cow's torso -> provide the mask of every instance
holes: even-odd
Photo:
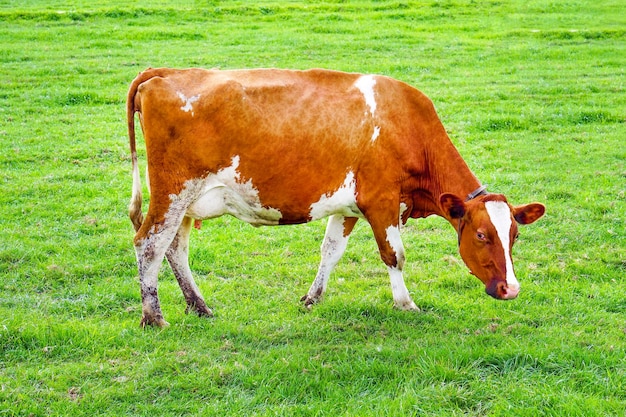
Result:
[[[146,138],[151,183],[172,188],[166,192],[193,201],[187,214],[200,219],[230,214],[254,225],[300,223],[338,213],[347,216],[362,216],[361,203],[371,193],[379,193],[375,184],[402,186],[407,162],[402,159],[402,139],[409,136],[401,129],[411,127],[396,120],[408,117],[408,106],[401,105],[418,92],[404,84],[385,77],[342,73],[322,70],[296,71],[259,70],[215,71],[194,69],[177,71],[166,78],[154,78],[142,84],[137,99]]]

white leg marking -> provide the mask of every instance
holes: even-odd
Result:
[[[388,270],[390,278],[393,297],[395,307],[402,310],[412,310],[419,311],[419,309],[411,298],[404,282],[402,271],[395,267],[388,267]]]
[[[396,254],[397,264],[395,267],[389,265],[388,268],[394,302],[394,305],[398,308],[404,310],[419,310],[418,308],[412,300],[404,281],[402,271],[405,260],[405,254],[403,244],[401,238],[399,226],[389,226],[386,230],[386,239]]]
[[[506,267],[506,281],[508,286],[514,289],[519,289],[520,285],[515,276],[510,251],[510,232],[512,224],[510,207],[506,203],[499,201],[490,201],[485,203],[485,207],[495,229],[502,244],[505,257]]]
[[[330,274],[341,258],[346,248],[349,236],[344,236],[344,217],[340,215],[334,215],[329,217],[327,226],[323,242],[321,246],[321,259],[316,277],[304,299],[306,305],[312,304],[318,301],[325,292]]]
[[[399,226],[389,226],[386,230],[386,239],[389,243],[396,255],[397,262],[397,266],[401,271],[403,267],[405,259],[405,253],[402,240],[401,238]]]

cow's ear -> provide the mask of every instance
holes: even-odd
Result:
[[[465,204],[462,199],[455,195],[450,193],[443,193],[439,198],[441,206],[444,212],[451,218],[455,219],[462,218],[465,214],[466,209]]]
[[[516,221],[520,224],[525,225],[530,224],[534,222],[544,215],[545,211],[545,206],[540,203],[532,203],[525,205],[517,206],[513,208],[513,214]]]

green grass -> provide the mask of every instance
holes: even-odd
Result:
[[[14,1],[0,1],[0,416],[88,415],[409,416],[604,416],[623,415],[626,405],[626,91],[626,11],[621,1],[385,1],[197,1],[185,6],[173,1],[154,2]],[[522,229],[514,254],[522,291],[514,302],[498,302],[485,295],[482,284],[468,274],[456,252],[454,231],[440,218],[412,221],[403,232],[408,256],[406,282],[422,313],[394,311],[387,275],[367,224],[358,223],[346,254],[332,277],[325,301],[308,312],[298,304],[315,275],[324,222],[292,227],[255,229],[228,217],[209,222],[192,236],[192,271],[216,317],[208,320],[184,314],[185,302],[169,269],[164,267],[159,281],[162,306],[171,328],[140,330],[141,309],[131,226],[126,214],[131,180],[123,101],[130,81],[147,66],[327,68],[386,74],[413,84],[432,98],[447,129],[468,163],[490,190],[505,193],[514,204],[542,200],[549,211],[538,223]]]

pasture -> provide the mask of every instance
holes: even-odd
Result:
[[[426,1],[209,1],[181,2],[0,0],[0,416],[200,415],[257,416],[618,416],[626,411],[626,9],[621,0],[517,1],[430,0]],[[302,69],[316,67],[388,75],[414,85],[432,99],[452,139],[470,167],[490,191],[505,193],[514,205],[538,200],[547,206],[546,217],[523,229],[513,255],[522,290],[517,300],[501,302],[486,296],[483,285],[468,273],[457,252],[455,231],[441,218],[410,220],[402,232],[408,256],[404,279],[421,313],[394,311],[388,277],[368,225],[360,220],[332,277],[324,301],[308,312],[299,302],[315,276],[325,221],[290,227],[254,228],[229,217],[208,221],[191,236],[191,269],[215,317],[208,319],[184,314],[185,302],[169,268],[164,264],[160,276],[160,298],[169,329],[140,329],[141,305],[128,205],[131,189],[131,166],[125,122],[125,97],[130,81],[146,66],[241,68],[274,67]]]

